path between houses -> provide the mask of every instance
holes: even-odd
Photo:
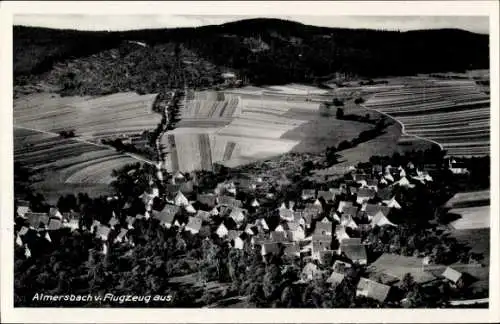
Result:
[[[91,145],[108,149],[113,150],[115,149],[111,146],[97,143],[86,140],[77,137],[73,137],[69,139],[79,142],[84,143]],[[51,135],[60,136],[58,133],[43,130],[35,129],[17,125],[13,125],[14,128],[23,129]],[[153,162],[149,160],[134,154],[126,152],[120,152],[123,154],[133,158],[144,163],[146,163],[151,165],[155,164]]]

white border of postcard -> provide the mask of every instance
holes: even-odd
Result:
[[[278,1],[232,2],[125,2],[57,2],[4,1],[0,4],[1,16],[1,73],[0,96],[3,116],[0,120],[1,149],[0,170],[2,188],[0,192],[1,224],[1,322],[25,322],[65,323],[88,322],[125,323],[141,322],[220,323],[255,322],[266,323],[277,322],[281,323],[374,322],[438,322],[442,323],[461,322],[500,322],[499,310],[496,306],[500,305],[499,264],[499,208],[498,172],[499,72],[499,5],[497,1],[356,1],[306,2],[294,1],[287,3]],[[139,14],[157,14],[161,12],[165,14],[270,16],[325,15],[447,16],[490,16],[490,24],[491,114],[491,145],[492,149],[491,172],[491,236],[490,309],[427,309],[423,310],[343,309],[314,310],[308,309],[99,309],[13,308],[13,248],[11,215],[13,215],[12,124],[12,23],[14,14],[98,14],[102,15]]]

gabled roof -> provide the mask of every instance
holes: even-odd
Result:
[[[48,226],[48,230],[56,230],[60,229],[62,225],[62,221],[60,219],[52,218],[49,221]]]
[[[280,251],[278,244],[275,242],[263,242],[261,246],[261,250],[263,255],[272,254],[278,254]]]
[[[332,236],[328,235],[323,235],[313,234],[311,237],[312,242],[331,242],[332,240]]]
[[[366,278],[360,278],[357,288],[357,295],[363,295],[370,298],[374,299],[380,302],[384,302],[386,300],[390,290],[390,286],[384,285],[371,280]]]
[[[197,201],[201,203],[210,207],[214,207],[216,204],[217,196],[214,194],[198,194],[197,197]]]
[[[202,224],[202,220],[201,218],[193,217],[189,217],[188,220],[186,227],[188,229],[199,231],[201,228]]]
[[[353,268],[352,267],[352,265],[346,262],[340,261],[341,260],[336,260],[334,263],[332,268],[334,272],[342,274],[345,274],[347,269]]]
[[[153,217],[159,220],[161,224],[172,224],[176,215],[179,211],[180,210],[179,206],[168,204],[161,210],[163,211],[157,211],[153,210]]]
[[[28,221],[31,226],[36,229],[38,229],[42,223],[46,227],[47,226],[49,221],[49,217],[47,213],[43,213],[27,212],[24,216]]]
[[[111,230],[108,226],[104,225],[99,225],[98,227],[97,225],[96,237],[101,239],[103,240],[107,240],[110,232]]]
[[[314,189],[303,189],[302,192],[301,197],[304,199],[316,198],[316,190]]]
[[[462,273],[448,266],[442,274],[443,277],[447,279],[456,284],[460,279],[462,277]]]
[[[287,240],[285,232],[280,232],[273,231],[270,235],[272,241],[275,242],[279,243],[286,242]]]
[[[58,209],[59,208],[51,207],[49,211],[49,217],[53,217],[62,218],[62,215]]]
[[[326,223],[320,222],[316,222],[314,233],[314,234],[323,235],[331,235],[333,228],[333,224],[330,222]],[[326,233],[330,233],[331,234],[326,234]]]
[[[359,208],[356,206],[348,206],[344,208],[342,214],[345,215],[350,215],[352,217],[357,217]]]
[[[225,195],[221,195],[218,199],[219,201],[219,205],[223,205],[233,207],[242,207],[243,205],[243,203],[235,198],[230,196]]]
[[[340,201],[338,206],[337,211],[342,212],[343,212],[344,209],[348,207],[352,207],[353,205],[353,203],[349,201]]]
[[[300,248],[299,244],[293,243],[291,244],[285,244],[284,254],[288,256],[295,256],[298,254],[300,254]]]
[[[207,221],[211,218],[211,216],[210,212],[202,210],[198,210],[195,216],[196,217],[201,219]]]
[[[381,227],[384,226],[397,226],[397,225],[393,223],[385,216],[381,213],[380,212],[376,214],[371,221],[370,225],[374,227],[377,226]]]
[[[238,209],[237,207],[232,209],[230,214],[229,217],[233,219],[237,222],[241,222],[244,219],[247,212],[247,210],[239,208]]]
[[[353,261],[363,260],[367,260],[367,256],[365,246],[361,244],[346,244],[348,245],[341,244],[340,248],[341,252],[345,254],[347,258],[351,259]]]
[[[365,208],[365,211],[367,215],[372,217],[376,215],[379,211],[384,215],[387,216],[391,210],[391,207],[373,204],[367,204]]]
[[[328,278],[326,282],[329,283],[333,285],[337,285],[339,284],[344,280],[345,276],[344,274],[338,273],[336,272],[332,272],[332,273],[329,278]]]
[[[227,239],[231,241],[241,236],[243,232],[241,231],[233,230],[229,230],[228,232]]]
[[[345,240],[340,244],[345,246],[348,245],[361,245],[361,238],[350,238]]]
[[[370,188],[359,188],[356,193],[358,197],[365,197],[374,198],[377,193],[376,191]]]
[[[318,198],[322,198],[326,201],[332,201],[335,197],[335,193],[334,193],[330,191],[320,191],[322,190],[318,191],[318,195],[317,196]]]

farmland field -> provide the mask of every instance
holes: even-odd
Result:
[[[336,145],[344,140],[350,140],[358,136],[360,132],[373,128],[370,124],[357,121],[336,119],[334,109],[326,116],[320,112],[321,101],[331,101],[333,92],[306,86],[293,84],[286,86],[275,86],[262,88],[250,87],[228,90],[223,93],[214,91],[192,92],[187,95],[181,113],[181,119],[176,128],[163,136],[162,143],[166,157],[166,167],[168,171],[176,170],[189,171],[196,169],[212,169],[212,163],[219,163],[233,167],[259,160],[276,156],[289,152],[320,152],[329,146]],[[355,105],[345,109],[351,114],[362,114],[371,113],[373,117],[378,117],[378,113],[374,113]],[[399,137],[399,133],[393,135]]]
[[[474,80],[462,79],[438,79],[425,76],[407,78],[403,83],[404,87],[394,90],[381,91],[370,96],[364,105],[368,108],[387,114],[395,118],[404,125],[404,134],[424,139],[440,144],[447,152],[448,156],[479,156],[488,155],[490,151],[490,98]]]
[[[47,93],[37,93],[14,99],[14,160],[30,170],[34,175],[32,187],[44,194],[48,201],[56,201],[60,194],[74,192],[85,192],[93,195],[106,194],[110,192],[109,184],[112,180],[111,171],[129,163],[150,161],[130,154],[119,153],[114,149],[101,144],[99,140],[119,137],[123,135],[140,134],[144,131],[154,129],[162,117],[151,110],[156,95],[140,96],[134,93],[121,93],[100,97],[63,97]],[[74,130],[75,137],[67,138],[59,136],[58,132]]]

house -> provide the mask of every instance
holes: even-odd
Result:
[[[442,277],[446,279],[448,281],[454,286],[459,286],[463,284],[463,274],[460,272],[448,266],[442,274]]]
[[[350,240],[344,240],[340,245],[340,250],[341,254],[343,254],[353,262],[358,264],[363,265],[367,264],[367,256],[365,246],[361,244],[352,244],[348,241]]]
[[[219,195],[218,202],[219,206],[226,206],[236,208],[240,208],[244,205],[243,204],[240,200],[238,200],[233,197],[226,195],[221,195],[220,197]]]
[[[221,223],[218,227],[216,231],[216,234],[221,238],[222,238],[228,235],[229,231],[225,225],[223,224],[225,223]]]
[[[334,287],[335,287],[342,283],[345,278],[345,275],[337,272],[332,272],[332,273],[326,282],[330,284]]]
[[[300,241],[304,240],[305,236],[305,232],[304,229],[299,223],[295,222],[287,222],[285,228],[287,236],[287,238],[291,241],[297,242]]]
[[[118,219],[119,218],[117,218],[114,216],[109,220],[108,225],[112,228],[116,227],[114,226],[120,223]]]
[[[336,253],[336,252],[330,249],[326,250],[321,250],[319,253],[319,258],[318,260],[320,264],[325,265],[331,262],[331,261]]]
[[[396,182],[396,184],[402,187],[411,188],[415,187],[415,185],[410,183],[410,182],[405,176]]]
[[[227,236],[227,240],[231,241],[235,239],[241,235],[242,233],[243,235],[243,231],[233,230],[229,230]]]
[[[186,211],[187,212],[191,214],[196,214],[197,211],[196,210],[193,206],[193,205],[189,203],[190,204],[185,205],[184,207]]]
[[[210,215],[213,216],[218,216],[219,214],[219,209],[218,211],[217,207],[215,207],[210,211]]]
[[[114,243],[120,243],[126,241],[127,241],[127,239],[126,235],[128,232],[128,230],[123,228],[122,228],[117,236],[114,241]]]
[[[389,226],[397,226],[397,225],[393,223],[380,211],[371,219],[370,224],[371,227],[380,226],[378,227]]]
[[[98,225],[97,228],[96,233],[96,237],[99,238],[104,241],[107,241],[110,231],[111,231],[110,227],[109,227],[105,225]]]
[[[358,216],[359,208],[356,206],[348,206],[343,209],[342,216],[348,216],[351,218],[355,218]]]
[[[284,246],[284,255],[285,255],[292,258],[296,257],[300,257],[300,247],[298,243],[294,242],[292,243],[285,243]]]
[[[189,205],[189,201],[188,200],[181,191],[178,191],[174,199],[174,204],[177,206],[181,206],[181,207]]]
[[[373,204],[367,204],[365,207],[365,212],[368,217],[368,218],[370,221],[379,213],[380,213],[385,216],[387,216],[390,212],[392,207],[379,205]]]
[[[245,244],[245,242],[243,238],[245,234],[244,233],[240,231],[235,231],[237,232],[233,234],[229,233],[228,237],[233,237],[230,241],[232,244],[233,248],[241,250],[244,248]]]
[[[296,211],[294,212],[293,213],[293,221],[298,223],[303,226],[308,228],[311,226],[312,218],[311,216],[308,220],[307,227],[306,224],[306,220],[302,211]]]
[[[346,228],[350,228],[354,230],[358,228],[358,226],[356,222],[355,222],[350,214],[344,214],[346,215],[342,215],[341,218],[340,225]]]
[[[260,207],[260,204],[256,198],[255,198],[251,201],[250,205],[251,207],[256,208]]]
[[[184,193],[188,194],[193,192],[194,188],[194,186],[193,181],[189,180],[191,181],[186,181],[180,184],[179,190],[183,193]]]
[[[280,208],[279,210],[280,218],[286,221],[292,221],[294,218],[294,212],[291,210],[287,208]]]
[[[323,273],[318,267],[317,265],[311,262],[308,262],[304,267],[301,273],[301,280],[305,282],[308,282],[316,279],[320,279],[322,277]]]
[[[278,232],[274,231],[270,233],[270,237],[271,241],[278,243],[288,242],[287,241],[287,237],[285,232]]]
[[[49,215],[46,213],[41,213],[27,212],[26,214],[25,212],[25,217],[28,221],[31,227],[35,229],[39,229],[41,227],[45,227],[48,225],[49,219]]]
[[[334,220],[339,223],[340,223],[340,218],[337,212],[333,209],[330,212],[330,219]]]
[[[202,224],[202,219],[200,218],[194,217],[190,217],[188,218],[188,222],[186,225],[184,229],[187,231],[191,232],[191,234],[196,234],[200,231]]]
[[[341,243],[345,240],[350,238],[350,237],[346,232],[345,227],[340,225],[337,225],[335,228],[335,235],[338,241]]]
[[[347,271],[352,268],[352,265],[346,262],[338,260],[337,259],[334,263],[332,268],[334,273],[335,272],[341,274],[347,274]]]
[[[325,202],[331,202],[335,200],[335,193],[331,191],[325,191],[319,190],[318,193],[317,198],[323,198]]]
[[[253,225],[251,224],[247,224],[244,231],[246,234],[252,236],[257,234],[258,232],[257,228]]]
[[[159,220],[161,225],[166,226],[164,227],[169,228],[173,225],[175,216],[179,212],[180,208],[176,205],[167,204],[164,207],[161,211],[157,211],[153,210],[152,214],[153,218],[155,218]]]
[[[256,220],[255,225],[258,229],[258,230],[262,232],[269,231],[269,227],[266,220],[264,218],[260,218]]]
[[[330,236],[325,236],[313,235],[312,240],[312,246],[311,255],[312,259],[320,260],[320,252],[322,251],[331,250],[332,237]]]
[[[261,244],[261,255],[264,256],[271,254],[277,255],[280,253],[280,249],[277,242],[265,242]]]
[[[262,245],[263,243],[270,242],[268,237],[266,235],[262,234],[257,234],[251,238],[251,241],[252,247],[256,245]]]
[[[315,189],[303,189],[302,192],[301,196],[302,200],[316,199],[316,193]]]
[[[273,231],[278,232],[284,232],[285,230],[284,226],[280,224],[278,224],[274,229]]]
[[[378,283],[369,279],[365,278],[361,278],[357,286],[356,296],[362,296],[374,299],[382,303],[387,299],[390,290],[390,286]]]
[[[236,224],[241,224],[246,218],[246,216],[247,210],[236,207],[232,209],[230,214],[228,216],[234,220]]]
[[[388,207],[392,208],[401,209],[401,205],[397,202],[394,196],[393,197],[387,200],[383,200],[382,202]]]
[[[321,222],[317,222],[315,226],[314,234],[317,235],[326,235],[331,236],[332,234],[333,224],[330,222],[325,223]]]
[[[359,188],[357,191],[357,196],[356,200],[358,204],[362,204],[367,201],[374,198],[376,194],[376,191],[372,189],[364,188]]]
[[[374,179],[368,179],[364,185],[361,187],[365,188],[370,189],[374,191],[378,191],[378,180]]]
[[[308,212],[311,213],[313,218],[314,218],[319,214],[323,212],[323,208],[321,202],[317,199],[312,203],[310,203],[305,205],[304,212]]]
[[[201,219],[203,221],[209,221],[211,218],[211,213],[207,211],[202,210],[198,210],[196,213],[195,217]]]
[[[345,201],[341,201],[340,200],[339,205],[337,209],[338,212],[341,213],[343,212],[344,208],[351,207],[353,206],[353,203],[351,202]]]
[[[200,203],[209,207],[210,208],[212,208],[216,206],[218,202],[217,200],[217,196],[214,194],[210,194],[212,193],[208,194],[198,194],[196,200]]]
[[[335,199],[337,195],[341,195],[342,193],[342,189],[340,188],[329,188],[329,192],[331,192],[333,196],[333,200]]]
[[[49,231],[56,230],[60,229],[62,227],[62,223],[61,219],[54,218],[50,218],[48,225],[48,228],[47,228]]]
[[[126,221],[128,229],[132,229],[134,228],[133,225],[135,223],[136,219],[136,217],[128,216],[127,215]]]
[[[17,200],[17,207],[16,211],[17,213],[20,217],[24,217],[26,213],[27,213],[31,211],[29,205],[30,207],[30,203],[27,201],[23,200],[19,200],[18,202]]]
[[[51,207],[49,210],[49,217],[53,218],[57,218],[62,219],[63,217],[59,210],[57,209],[59,208]]]

